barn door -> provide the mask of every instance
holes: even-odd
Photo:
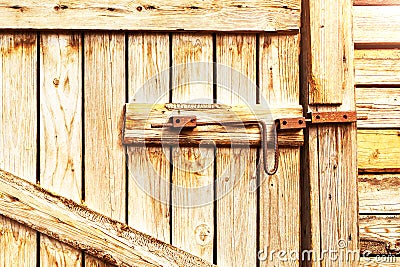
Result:
[[[256,168],[262,155],[260,131],[257,125],[245,125],[242,131],[222,126],[230,117],[220,116],[227,110],[220,107],[226,107],[233,112],[247,107],[249,114],[256,109],[265,110],[264,118],[271,128],[275,119],[283,117],[302,117],[302,109],[299,103],[299,36],[297,30],[286,34],[268,33],[257,34],[249,33],[149,33],[129,34],[129,69],[136,70],[129,73],[129,103],[126,107],[125,143],[127,144],[129,183],[128,193],[129,203],[134,203],[134,208],[129,209],[129,223],[136,228],[221,266],[256,266],[257,262],[262,266],[297,266],[299,262],[296,256],[277,257],[272,251],[300,251],[300,198],[299,194],[300,176],[300,147],[303,141],[302,130],[279,131],[279,167],[275,175],[267,175],[262,168]],[[212,125],[199,125],[194,129],[175,132],[176,138],[184,141],[174,143],[169,128],[152,128],[156,122],[167,124],[170,114],[180,115],[189,111],[196,115],[199,122],[214,121]],[[268,146],[269,169],[274,165],[274,146]],[[247,145],[233,145],[229,138],[247,140]],[[269,134],[268,143],[274,143],[274,136]],[[237,112],[239,117],[244,114]]]

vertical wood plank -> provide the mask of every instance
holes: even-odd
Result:
[[[348,55],[346,49],[346,37],[347,33],[352,27],[352,22],[348,20],[344,14],[352,12],[347,9],[345,1],[321,0],[305,0],[304,8],[308,9],[309,20],[305,27],[309,27],[310,43],[311,49],[309,55],[309,63],[306,68],[309,68],[307,79],[309,87],[309,104],[341,104],[346,83],[346,63]]]
[[[63,35],[53,34],[42,34],[40,40],[40,63],[41,69],[40,86],[40,168],[41,186],[65,197],[72,199],[77,202],[81,202],[82,176],[82,98],[81,38],[79,34],[67,34]],[[56,265],[69,266],[80,266],[82,262],[80,251],[41,234],[40,260],[42,266],[52,266]]]
[[[218,266],[255,266],[256,262],[257,232],[257,194],[253,187],[256,181],[256,171],[257,149],[253,148],[217,148],[216,160],[217,164],[217,260]],[[256,35],[221,34],[217,36],[217,97],[218,103],[229,104],[256,104]]]
[[[273,251],[284,251],[288,254],[292,251],[300,251],[300,149],[296,147],[280,148],[279,163],[279,169],[275,175],[269,176],[261,169],[260,174],[261,183],[260,190],[260,252],[259,256],[260,266],[298,266],[298,260],[287,255],[280,257],[269,254]],[[300,100],[299,75],[299,56],[300,48],[298,35],[290,35],[262,34],[260,38],[260,98],[266,100],[271,105],[297,105]]]
[[[208,199],[213,195],[214,148],[183,147],[185,148],[172,147],[172,161],[174,165],[172,172],[172,181],[176,189],[172,191],[172,244],[212,262],[213,258],[213,203],[205,203],[201,206],[190,206],[191,203]],[[172,96],[173,102],[193,101],[197,103],[212,103],[213,95],[212,84],[213,70],[212,65],[197,64],[199,65],[185,65],[175,68],[172,79]],[[212,36],[208,34],[188,34],[174,34],[172,38],[172,61],[174,66],[199,62],[212,62],[213,58],[212,43]],[[208,188],[204,195],[197,193],[192,189],[198,187]],[[186,203],[189,207],[183,207]],[[198,81],[203,81],[199,85]]]
[[[125,196],[126,192],[125,183],[125,154],[121,140],[123,120],[123,109],[125,102],[125,36],[121,34],[107,33],[108,34],[92,33],[85,35],[84,42],[85,64],[84,96],[85,158],[84,162],[85,166],[85,201],[88,207],[119,221],[125,221]],[[97,266],[101,265],[98,261],[88,255],[85,260],[87,266]]]
[[[318,158],[318,165],[306,162],[304,168],[309,170],[310,193],[303,191],[312,199],[318,199],[319,203],[311,203],[309,212],[307,217],[311,220],[311,230],[319,231],[318,236],[313,235],[306,248],[315,251],[322,260],[314,262],[308,262],[307,266],[357,266],[358,262],[354,256],[358,254],[358,229],[357,170],[356,124],[355,123],[348,125],[323,125],[306,130],[309,139],[316,135],[317,142],[308,142],[304,151],[306,159],[316,154]],[[332,1],[306,1],[302,2],[304,7],[302,43],[303,86],[304,90],[303,104],[310,111],[336,111],[355,110],[354,83],[354,48],[352,40],[352,0]],[[315,81],[309,77],[320,77],[320,73],[314,66],[321,58],[322,52],[314,47],[318,46],[323,48],[330,47],[332,43],[340,43],[341,47],[336,50],[326,49],[324,54],[329,56],[321,66],[332,64],[331,72],[325,71],[326,76],[331,76],[330,83],[341,89],[342,93],[341,105],[335,105],[337,93],[333,92],[333,87],[318,87],[320,94],[328,96],[325,101],[312,101],[315,95]],[[325,18],[331,27],[337,27],[339,35],[323,39],[316,37],[313,32],[322,30],[321,25],[327,25],[327,23],[320,25],[314,14],[319,14],[320,18]],[[323,251],[341,250],[337,260],[327,257],[323,257]],[[332,7],[321,9],[321,4]],[[341,59],[341,65],[334,65]],[[308,211],[303,208],[303,214]],[[311,105],[313,104],[326,104],[324,105]],[[318,198],[314,196],[318,193]],[[307,222],[303,221],[303,225]]]
[[[129,164],[128,168],[129,172],[128,189],[128,221],[129,225],[138,230],[153,236],[165,242],[170,242],[170,216],[169,212],[170,192],[169,188],[170,176],[170,165],[169,161],[170,149],[158,147],[131,146],[127,148]],[[169,34],[133,34],[129,36],[129,66],[129,102],[148,103],[165,103],[169,102]]]
[[[36,182],[37,128],[37,41],[36,34],[28,33],[17,33],[13,34],[1,34],[0,39],[0,100],[1,104],[0,145],[0,168],[25,178],[31,182]],[[37,237],[36,232],[2,216],[0,216],[0,245],[1,249],[0,260],[2,266],[36,266],[36,258]]]

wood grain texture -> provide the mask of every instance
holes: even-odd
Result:
[[[300,251],[300,151],[298,147],[282,148],[281,146],[279,160],[280,165],[277,174],[272,176],[267,176],[261,168],[260,175],[260,221],[259,244],[260,250],[264,251],[264,255],[261,255],[260,266],[298,266],[299,262],[295,260],[282,261],[275,257],[269,258],[267,253],[273,250]],[[290,106],[298,104],[300,100],[299,75],[299,54],[300,48],[298,35],[265,35],[260,35],[259,58],[260,70],[260,102],[266,101],[270,105]],[[272,152],[269,157],[272,162]],[[268,256],[265,261],[263,257]]]
[[[82,177],[82,75],[81,62],[82,52],[80,35],[68,34],[69,35],[42,34],[40,38],[40,63],[41,67],[40,88],[40,164],[41,186],[77,202],[81,201]],[[81,252],[46,236],[41,236],[40,258],[42,266],[60,265],[81,266]]]
[[[355,51],[355,81],[357,85],[399,85],[400,83],[400,66],[399,62],[400,56],[400,50],[396,49],[360,49]]]
[[[358,180],[359,202],[359,212],[364,214],[369,213],[400,213],[400,174],[365,174],[363,175],[359,175]]]
[[[117,266],[213,266],[201,259],[179,249],[140,232],[122,223],[94,211],[69,199],[54,194],[36,185],[0,169],[0,207],[1,213],[30,227],[40,232],[91,254]]]
[[[372,128],[376,129],[391,128],[400,128],[400,88],[372,88],[358,87],[356,90],[357,114],[369,118],[366,120],[360,120],[356,123],[358,128]]]
[[[260,45],[259,49],[260,53],[260,85],[259,85],[261,93],[260,101],[267,101],[269,106],[279,105],[283,103],[287,106],[295,105],[299,104],[299,85],[300,81],[299,76],[299,64],[300,42],[299,35],[268,35],[264,34],[260,36]],[[282,117],[284,112],[280,113]]]
[[[357,130],[358,158],[358,165],[359,171],[366,171],[369,169],[400,169],[400,135],[398,130]]]
[[[126,111],[123,141],[125,145],[146,143],[154,145],[167,144],[175,144],[179,143],[187,145],[197,145],[206,142],[213,142],[217,145],[224,146],[230,146],[231,144],[244,145],[259,146],[260,142],[260,132],[259,127],[256,122],[260,120],[265,120],[271,123],[274,119],[283,118],[295,118],[302,117],[302,109],[300,105],[291,105],[276,107],[263,104],[257,105],[249,105],[242,101],[242,105],[224,105],[220,108],[209,108],[200,110],[195,108],[169,108],[164,104],[126,104]],[[170,117],[178,115],[183,116],[195,116],[199,125],[194,129],[179,132],[173,129],[165,128],[153,128],[152,124],[162,125],[168,122]],[[291,130],[279,132],[279,141],[281,145],[294,146],[300,146],[303,142],[303,134],[301,130]],[[236,95],[236,92],[227,92],[226,84],[219,95],[221,96],[231,93]],[[233,122],[238,122],[241,124],[234,126],[230,125],[217,125],[228,121]],[[243,125],[247,122],[252,122],[252,125]],[[237,72],[232,71],[236,77]],[[214,123],[214,125],[206,125],[209,123]],[[224,73],[226,67],[222,67]],[[245,87],[240,84],[240,88]]]
[[[127,0],[102,2],[97,0],[91,0],[83,2],[70,0],[59,4],[48,0],[46,1],[32,1],[28,2],[20,1],[4,1],[0,6],[0,28],[7,29],[60,29],[125,30],[162,30],[173,31],[177,30],[224,31],[263,31],[298,30],[300,26],[300,0],[276,0],[267,2],[258,0],[244,1],[213,1],[209,0],[205,1],[196,0],[191,2],[183,1],[160,0],[132,1]],[[47,17],[44,22],[43,17]]]
[[[216,152],[216,165],[217,231],[217,266],[255,266],[256,262],[257,230],[257,204],[256,181],[257,149],[248,147],[240,148],[234,146],[229,148],[218,148]],[[228,105],[237,104],[246,104],[254,105],[256,101],[256,35],[221,34],[216,36],[217,82],[217,102]]]
[[[398,0],[353,0],[353,5],[356,6],[393,6],[400,5],[400,1]]]
[[[170,242],[170,216],[169,212],[170,192],[169,181],[170,183],[170,148],[133,146],[127,148],[129,164],[128,167],[128,223],[132,227],[166,242]],[[169,38],[168,34],[131,34],[129,37],[128,87],[129,85],[128,98],[132,102],[164,103],[169,102],[169,73],[168,69],[169,65]]]
[[[389,254],[387,253],[400,254],[400,215],[360,215],[360,240],[364,242],[362,250],[367,250],[371,251],[371,254]],[[381,244],[380,246],[375,244]]]
[[[213,211],[213,191],[214,149],[205,147],[189,147],[181,148],[174,146],[172,150],[172,161],[173,165],[172,176],[172,182],[174,186],[172,190],[172,244],[211,262],[213,258],[213,238],[214,234]],[[202,62],[212,62],[213,58],[212,45],[212,35],[206,34],[172,34],[172,66],[183,64],[184,68],[178,68],[179,72],[175,71],[172,75],[172,102],[212,103],[213,96],[212,83],[213,72],[212,65],[197,64],[192,66],[191,63]],[[197,81],[202,81],[200,85]]]
[[[16,33],[14,34],[1,34],[0,39],[0,102],[1,106],[0,133],[0,168],[4,168],[22,176],[32,182],[36,182],[37,132],[37,88],[36,84],[37,76],[37,36],[33,33]],[[0,216],[0,245],[1,249],[0,260],[2,266],[13,266],[16,262],[20,266],[36,266],[37,250],[37,236],[36,232],[2,216]]]
[[[303,200],[310,201],[310,205],[302,210],[305,217],[303,231],[310,234],[311,238],[303,242],[303,249],[312,249],[322,256],[321,251],[337,249],[339,240],[345,242],[344,256],[348,251],[358,251],[357,177],[356,136],[356,124],[352,124],[339,126],[327,125],[312,127],[305,132],[306,138],[304,153],[303,170],[306,170],[303,177],[304,186],[311,191],[304,191]],[[342,111],[355,110],[354,79],[353,69],[354,65],[354,57],[352,37],[352,0],[347,0],[341,1],[322,1],[324,5],[317,1],[305,1],[303,6],[304,14],[302,23],[305,27],[302,36],[302,88],[309,88],[303,92],[302,101],[309,111]],[[337,261],[326,258],[319,262],[307,262],[305,266],[341,266],[340,263],[346,261],[346,266],[357,266],[357,261],[351,260],[347,262],[343,255]],[[342,97],[340,106],[334,105],[336,101],[326,101],[323,105],[311,105],[317,103],[312,98],[321,94],[332,95],[331,100],[335,99],[340,93]],[[312,77],[320,77],[320,71],[325,75],[332,87],[326,87],[316,86],[321,82]],[[318,39],[313,38],[313,31],[320,32],[326,38]],[[331,67],[329,71],[322,69],[325,65]],[[312,234],[313,231],[320,231],[316,234]],[[322,89],[315,92],[315,88]],[[319,53],[321,48],[324,54]],[[312,29],[307,29],[309,24]],[[332,45],[332,38],[335,38]],[[340,47],[335,46],[340,43]]]
[[[266,174],[262,173],[261,175],[263,183],[260,188],[260,249],[263,253],[260,258],[260,266],[299,266],[299,260],[286,254],[285,257],[271,256],[271,251],[285,251],[289,253],[292,251],[300,251],[300,189],[300,150],[297,148],[280,148],[280,167],[278,171],[275,175],[266,177]]]
[[[125,101],[125,35],[112,33],[102,34],[91,33],[84,36],[85,76],[84,100],[85,154],[85,203],[91,208],[116,220],[125,221],[126,178],[125,169],[125,153],[122,143],[123,108]],[[94,266],[98,264],[94,258],[87,257],[86,266]]]
[[[369,44],[377,43],[381,44],[388,43],[400,43],[400,6],[356,6],[353,8],[354,16],[354,43]]]
[[[305,55],[310,63],[306,64],[308,76],[307,77],[309,92],[309,104],[338,104],[342,103],[343,93],[346,89],[347,61],[349,60],[349,56],[346,43],[352,26],[351,13],[352,3],[345,1],[322,1],[324,0],[308,1],[304,8],[308,10],[306,14],[308,33],[310,50]],[[349,12],[348,16],[345,12]]]
[[[396,258],[391,257],[387,258],[388,257],[384,258],[378,257],[379,258],[373,257],[361,257],[360,260],[359,266],[362,267],[397,267],[400,261],[400,259],[395,257]]]

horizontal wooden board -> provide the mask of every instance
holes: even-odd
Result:
[[[354,42],[366,44],[369,43],[400,43],[400,6],[354,6],[354,19],[353,23],[354,27]]]
[[[359,50],[355,50],[355,81],[357,85],[363,84],[368,85],[387,84],[400,85],[400,49],[361,49]]]
[[[361,257],[358,267],[398,267],[400,263],[400,259],[399,257],[395,257],[389,256],[391,257],[379,256],[381,255],[374,257]]]
[[[398,130],[357,130],[358,156],[358,164],[359,172],[369,172],[374,171],[391,172],[400,171],[400,134]]]
[[[353,0],[353,5],[356,6],[391,6],[400,5],[400,0]]]
[[[367,213],[400,213],[400,174],[364,174],[358,176],[358,183],[359,205],[359,212],[364,214]]]
[[[251,109],[245,105],[229,106],[221,106],[224,108],[204,109],[167,109],[164,104],[151,105],[147,104],[126,104],[126,110],[125,127],[123,141],[125,145],[140,144],[152,145],[171,144],[175,144],[179,143],[189,145],[209,144],[215,141],[215,144],[223,146],[232,144],[256,146],[260,145],[260,131],[257,125],[242,127],[226,127],[219,125],[210,125],[198,126],[192,130],[185,130],[181,132],[170,130],[167,128],[152,128],[150,124],[160,124],[167,123],[169,118],[173,115],[196,115],[198,123],[215,122],[213,123],[232,121],[240,122],[249,121],[256,121],[264,119],[271,122],[275,118],[302,117],[302,110],[301,106],[289,106],[285,108],[272,107],[270,108],[264,108],[260,106],[255,106]],[[279,137],[279,144],[284,145],[300,146],[303,142],[303,134],[301,130],[293,131],[282,131]]]
[[[360,120],[356,123],[358,128],[400,128],[400,88],[372,88],[358,87],[356,90],[357,114],[362,117],[367,117],[367,120]]]
[[[281,0],[265,1],[257,0],[243,1],[203,0],[186,1],[182,0],[174,1],[170,0],[138,1],[123,0],[119,1],[100,1],[96,0],[80,1],[68,1],[57,2],[48,0],[40,1],[8,1],[0,3],[0,29],[90,29],[113,30],[187,30],[224,31],[269,31],[298,30],[300,25],[300,0]]]
[[[359,222],[359,226],[361,246],[361,252],[367,250],[371,252],[371,254],[400,253],[400,215],[360,215]]]
[[[127,225],[107,217],[73,201],[51,193],[40,187],[0,169],[0,213],[40,232],[88,253],[116,266],[148,266],[214,266],[205,261],[184,251],[135,230]]]

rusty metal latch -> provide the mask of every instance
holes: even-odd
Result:
[[[208,121],[198,122],[196,116],[170,116],[168,123],[155,123],[151,124],[151,128],[170,128],[174,130],[192,130],[198,126],[205,125],[246,125],[253,124],[259,126],[261,137],[261,143],[263,166],[264,171],[269,175],[273,175],[277,172],[279,165],[279,155],[278,136],[277,134],[278,130],[300,130],[306,128],[308,124],[345,123],[351,123],[357,121],[357,115],[355,111],[344,111],[339,112],[309,112],[307,118],[303,117],[289,118],[276,119],[273,125],[273,130],[275,139],[274,142],[274,164],[272,169],[268,169],[267,148],[267,124],[264,120],[244,121],[224,121],[222,122]],[[258,165],[259,167],[261,164],[261,156]],[[359,119],[365,119],[367,118],[360,117]]]

